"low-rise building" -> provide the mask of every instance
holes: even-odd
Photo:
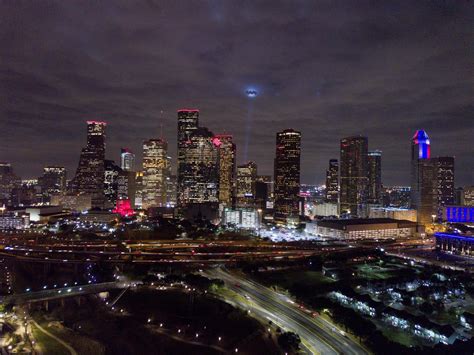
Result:
[[[389,207],[370,207],[369,212],[369,218],[387,218],[399,220],[406,220],[414,222],[418,221],[417,220],[417,211],[414,209],[399,208]]]
[[[254,229],[259,228],[260,224],[261,214],[261,210],[254,209],[250,208],[243,208],[235,209],[225,208],[223,212],[223,216],[222,223],[225,225],[234,225],[239,228],[246,229]]]
[[[450,254],[462,255],[470,257],[474,257],[474,235],[463,234],[447,233],[435,233],[436,245],[436,250]]]
[[[369,218],[365,219],[330,219],[318,221],[316,230],[318,235],[340,239],[371,239],[394,238],[400,238],[411,237],[416,233],[417,227],[415,222],[404,220],[398,220],[387,218]]]
[[[0,215],[0,230],[24,229],[29,227],[29,214],[21,212],[5,212]]]

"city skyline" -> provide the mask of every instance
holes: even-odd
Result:
[[[244,164],[243,153],[248,150],[248,159],[256,162],[262,175],[273,171],[272,147],[275,132],[291,128],[302,132],[301,182],[313,184],[324,182],[328,159],[339,157],[338,142],[340,138],[358,134],[369,137],[372,147],[382,150],[384,159],[383,180],[386,185],[409,185],[410,155],[410,138],[417,129],[427,130],[433,143],[433,156],[456,156],[456,186],[468,185],[473,181],[472,126],[473,109],[469,48],[466,44],[472,29],[469,20],[474,11],[471,3],[436,2],[398,3],[317,4],[303,3],[293,6],[272,2],[272,7],[248,3],[243,11],[234,11],[235,4],[195,4],[158,6],[150,3],[139,6],[83,4],[73,8],[65,3],[11,5],[4,1],[1,6],[2,18],[21,18],[21,24],[5,19],[0,28],[9,35],[2,38],[1,89],[7,99],[1,108],[0,160],[11,162],[20,177],[37,177],[45,165],[62,165],[73,173],[78,163],[77,151],[83,146],[82,128],[84,120],[108,121],[107,159],[118,161],[120,148],[126,146],[137,154],[137,166],[141,163],[141,143],[159,135],[160,125],[169,144],[169,154],[176,163],[176,136],[175,111],[181,107],[199,107],[202,121],[214,132],[232,134],[237,148],[237,164]],[[173,21],[183,12],[194,14],[181,28]],[[85,24],[80,32],[70,29],[78,23]]]

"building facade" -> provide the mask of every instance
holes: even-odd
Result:
[[[368,151],[368,181],[369,185],[368,196],[368,203],[374,205],[382,205],[382,153],[379,149],[374,151]]]
[[[218,203],[219,199],[219,183],[218,144],[213,133],[204,127],[198,127],[190,136],[183,149],[184,155],[182,162],[178,185],[178,204],[181,208],[191,204]]]
[[[295,224],[299,222],[299,201],[300,179],[301,140],[301,133],[292,129],[287,129],[276,134],[276,151],[274,163],[274,221],[280,224]]]
[[[67,172],[65,167],[59,166],[47,166],[43,168],[43,174],[38,180],[39,185],[40,185],[43,197],[45,201],[49,202],[52,194],[63,193],[66,191]]]
[[[257,166],[255,162],[249,162],[242,165],[237,166],[236,189],[236,203],[237,207],[255,207],[256,188],[257,178]]]
[[[369,184],[367,159],[368,155],[368,141],[367,137],[357,136],[342,138],[340,145],[340,213],[343,214],[347,213],[353,216],[363,217],[367,217],[368,188]]]
[[[135,155],[130,149],[126,148],[121,148],[120,162],[120,166],[123,171],[134,171],[135,157]]]
[[[92,207],[104,207],[104,174],[105,168],[104,164],[106,144],[106,123],[98,121],[87,121],[87,143],[86,147],[82,149],[76,174],[72,182],[73,190],[77,192],[91,195],[92,199]]]
[[[326,202],[331,203],[339,203],[339,161],[336,159],[329,159],[329,166],[326,172]]]
[[[185,191],[185,177],[188,173],[190,169],[186,161],[186,152],[190,144],[190,135],[199,128],[199,110],[195,109],[182,109],[177,112],[178,116],[177,125],[177,200],[178,206],[182,206],[186,203],[186,199],[184,195]]]
[[[143,166],[142,189],[142,208],[147,209],[151,207],[161,207],[166,206],[167,200],[167,176],[169,172],[167,149],[167,142],[161,138],[159,139],[152,139],[148,140],[143,143]]]
[[[215,136],[215,143],[218,148],[219,168],[219,203],[225,206],[229,207],[233,205],[234,197],[234,183],[236,159],[236,145],[232,142],[233,136],[226,134],[220,134]]]

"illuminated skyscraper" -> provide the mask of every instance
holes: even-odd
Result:
[[[122,148],[121,151],[121,166],[120,166],[123,171],[134,171],[134,167],[135,155],[127,148]]]
[[[15,205],[14,196],[14,190],[19,188],[21,185],[21,178],[14,174],[13,169],[10,163],[6,162],[0,162],[0,207],[4,205]]]
[[[199,123],[199,110],[195,109],[178,109],[177,134],[177,203],[181,206],[187,199],[187,197],[183,196],[185,187],[184,184],[184,178],[190,170],[190,167],[186,165],[185,161],[187,148],[190,146],[190,137],[193,132],[198,129]]]
[[[219,200],[219,180],[218,151],[219,141],[215,138],[214,134],[204,127],[198,127],[188,138],[184,144],[183,151],[184,155],[181,164],[181,168],[178,187],[178,206],[185,206],[191,204],[199,204],[213,202],[217,203]]]
[[[368,195],[368,172],[367,165],[368,143],[367,137],[357,136],[342,138],[340,146],[340,213],[348,213],[353,216],[362,217],[366,217],[368,213],[367,199]]]
[[[454,169],[454,157],[435,157],[436,171],[436,188],[438,211],[438,215],[441,207],[455,204],[455,197],[454,176],[455,178]]]
[[[378,150],[368,152],[368,180],[369,185],[368,194],[368,203],[375,205],[382,205],[382,178],[381,180],[382,171],[381,167],[382,163],[382,152]]]
[[[236,189],[236,203],[237,207],[255,207],[256,188],[257,176],[257,167],[256,163],[252,162],[247,163],[242,165],[237,166]]]
[[[167,176],[169,169],[168,165],[167,146],[167,142],[161,138],[159,139],[151,139],[143,143],[143,170],[142,193],[142,207],[145,209],[152,207],[159,207],[166,206],[167,198]]]
[[[39,184],[41,187],[41,192],[44,199],[49,202],[50,198],[52,194],[64,193],[66,189],[66,185],[67,173],[65,167],[57,166],[48,166],[43,168],[43,175],[39,179]]]
[[[91,195],[92,201],[92,207],[103,207],[104,201],[104,164],[106,143],[105,145],[106,134],[105,136],[106,123],[97,121],[87,121],[87,146],[82,149],[77,171],[72,183],[73,189],[78,192]]]
[[[115,207],[117,203],[118,195],[118,188],[119,178],[123,171],[113,160],[104,160],[104,194],[105,200],[104,207],[109,209]]]
[[[276,134],[276,152],[274,164],[274,218],[277,223],[286,224],[299,223],[299,201],[300,179],[301,133],[292,129],[287,129]]]
[[[329,159],[329,167],[326,173],[326,201],[332,203],[338,203],[339,197],[339,163],[337,159]]]
[[[219,163],[219,202],[225,206],[229,207],[232,206],[234,194],[233,193],[234,189],[233,185],[235,172],[236,150],[236,145],[233,143],[231,135],[223,134],[215,136],[214,144],[218,147]]]

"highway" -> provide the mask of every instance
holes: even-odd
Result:
[[[286,296],[279,294],[272,290],[240,274],[232,273],[222,269],[213,269],[202,272],[205,276],[222,279],[231,290],[247,298],[249,302],[242,306],[249,308],[261,318],[270,320],[285,331],[291,331],[297,333],[300,337],[303,345],[309,353],[318,354],[367,354],[368,352],[365,348],[347,336],[344,332],[328,321],[320,317],[316,317],[303,311],[292,301]]]

